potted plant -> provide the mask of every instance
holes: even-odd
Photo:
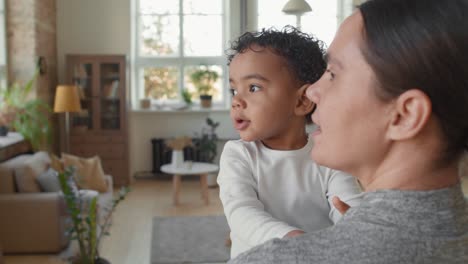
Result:
[[[0,89],[0,100],[2,103],[0,107],[0,126],[2,126],[4,130],[12,129],[22,134],[24,138],[30,142],[33,149],[36,150],[40,149],[48,145],[51,140],[51,135],[48,115],[51,111],[49,105],[39,98],[30,99],[30,95],[37,72],[24,86],[16,82],[9,88]]]
[[[214,122],[211,118],[207,118],[206,123],[208,127],[203,128],[200,137],[196,136],[193,140],[193,144],[195,148],[198,153],[199,161],[205,162],[214,163],[213,162],[217,155],[217,145],[218,137],[216,133],[216,129],[219,125],[219,122]],[[209,174],[207,180],[208,186],[213,187],[211,186],[216,186],[216,175],[212,174]]]
[[[217,142],[218,138],[215,129],[219,126],[219,122],[214,122],[211,118],[207,118],[206,123],[208,127],[203,128],[200,137],[196,137],[193,141],[195,147],[199,153],[199,157],[200,161],[208,162],[212,163],[215,158],[217,154]]]
[[[58,174],[60,186],[65,198],[65,203],[72,221],[72,225],[68,231],[68,235],[71,240],[77,240],[79,247],[79,254],[71,258],[70,261],[75,264],[110,264],[110,262],[99,256],[99,245],[104,235],[110,235],[109,230],[111,216],[117,206],[126,196],[130,190],[127,186],[120,189],[118,197],[113,200],[112,206],[104,219],[103,223],[98,223],[96,214],[97,206],[97,197],[93,197],[89,203],[85,202],[81,194],[78,190],[74,175],[75,171],[74,167],[69,167]],[[100,233],[96,232],[99,228]]]
[[[185,103],[190,106],[191,104],[192,106],[192,93],[190,93],[187,89],[183,89],[182,94],[182,98]]]
[[[207,66],[200,66],[200,68],[194,71],[190,76],[192,82],[196,88],[200,97],[201,105],[202,107],[207,108],[211,107],[212,98],[214,90],[214,85],[218,79],[219,75],[216,71],[212,70]]]

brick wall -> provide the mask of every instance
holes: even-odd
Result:
[[[35,18],[35,52],[36,58],[40,56],[46,59],[46,73],[42,75],[38,80],[37,95],[44,100],[46,100],[52,104],[57,84],[57,49],[56,26],[56,7],[55,0],[36,0]]]
[[[45,73],[38,76],[36,80],[32,96],[39,98],[47,102],[52,106],[52,104],[57,84],[57,54],[56,21],[56,0],[6,0],[6,15],[9,81],[14,83],[14,81],[23,83],[29,80],[33,75],[36,69],[39,57],[45,58]],[[58,135],[57,117],[51,113],[50,117],[54,126],[54,135]],[[58,140],[51,149],[57,150]]]
[[[35,46],[34,5],[35,7],[34,0],[7,0],[6,3],[7,40],[8,54],[8,65],[9,81],[25,82],[33,75],[35,67]]]
[[[57,77],[56,18],[56,7],[55,0],[6,0],[7,22],[7,31],[9,80],[16,81],[26,81],[30,79],[34,73],[37,63],[39,57],[44,57],[46,62],[46,73],[38,77],[35,88],[36,96],[51,103],[57,82]]]

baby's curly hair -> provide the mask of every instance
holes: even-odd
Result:
[[[324,43],[313,36],[306,34],[291,26],[286,26],[281,31],[274,28],[264,29],[257,32],[247,32],[242,35],[235,41],[231,43],[231,46],[227,53],[229,66],[235,55],[245,52],[248,49],[255,51],[251,46],[257,45],[263,48],[270,48],[273,52],[282,57],[287,61],[288,67],[296,79],[303,85],[307,83],[313,84],[320,79],[326,68],[326,63],[323,57],[325,54]],[[311,122],[310,114],[307,114],[306,121]]]
[[[281,57],[285,58],[292,73],[296,75],[297,80],[303,84],[316,82],[322,75],[326,68],[326,63],[323,58],[325,53],[324,48],[324,43],[313,36],[306,34],[291,26],[286,26],[281,31],[274,28],[264,29],[257,32],[247,32],[240,36],[236,41],[232,42],[227,54],[228,58],[228,66],[232,60],[238,53],[242,53],[249,49],[253,50],[251,45],[257,45],[264,48],[269,48]]]

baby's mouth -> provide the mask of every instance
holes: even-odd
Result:
[[[250,122],[249,120],[240,119],[236,118],[234,124],[234,126],[236,130],[240,130],[241,131],[245,129],[249,126]]]

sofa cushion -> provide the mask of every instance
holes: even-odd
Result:
[[[55,154],[51,153],[49,153],[49,155],[51,162],[50,167],[54,169],[55,171],[59,172],[63,172],[64,170],[64,166],[62,162]]]
[[[14,176],[14,171],[11,169],[0,165],[0,194],[8,194],[15,193]]]
[[[25,161],[23,165],[15,169],[15,180],[18,190],[18,192],[23,193],[40,192],[41,190],[39,185],[37,181],[37,177],[42,173],[46,171],[50,164],[50,160],[46,152],[37,152],[30,158]]]
[[[7,160],[1,163],[0,164],[0,192],[5,194],[10,193],[16,193],[15,176],[15,169],[22,166],[28,160],[34,155],[31,154],[23,154]]]
[[[44,151],[41,151],[34,153],[33,158],[38,160],[42,162],[48,166],[46,167],[49,167],[51,163],[51,160],[48,153]]]
[[[58,172],[53,169],[54,168],[49,168],[49,169],[42,173],[37,177],[37,180],[40,186],[42,191],[47,192],[56,192],[61,190],[60,183],[58,177]]]
[[[76,169],[76,178],[79,189],[88,189],[95,190],[99,192],[107,192],[107,186],[106,181],[104,176],[104,172],[102,168],[100,158],[97,156],[90,158],[81,158],[70,154],[62,153],[62,158],[65,169],[70,166],[74,166]]]
[[[21,167],[15,170],[15,180],[17,188],[19,193],[30,193],[41,192],[38,182],[36,180],[36,173],[30,168],[25,167]]]
[[[33,157],[33,154],[21,154],[23,155],[16,156],[3,162],[2,162],[0,166],[12,169],[15,169],[22,166],[24,163],[32,157]]]

